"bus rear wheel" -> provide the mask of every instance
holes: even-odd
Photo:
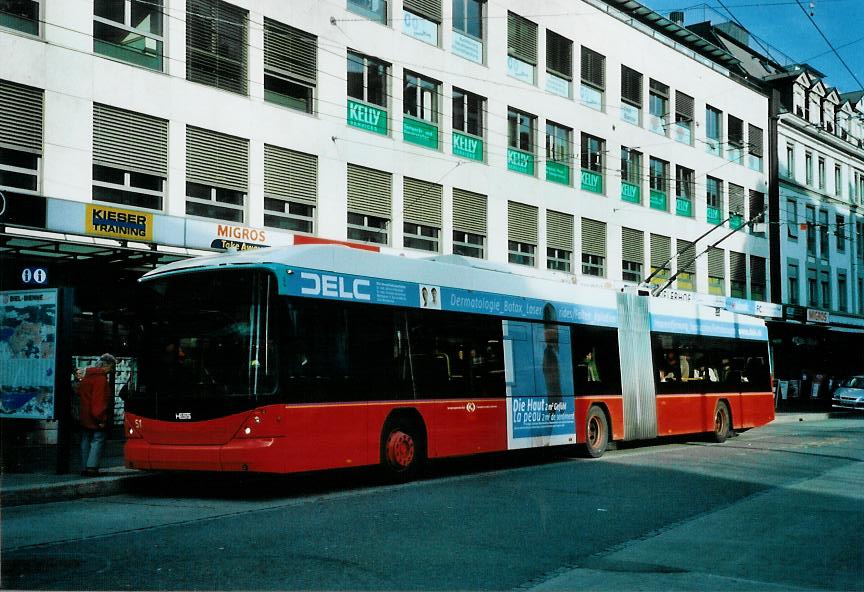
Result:
[[[425,447],[420,430],[412,424],[407,422],[398,422],[386,426],[382,434],[382,464],[392,478],[401,481],[408,481],[417,476],[425,458]]]
[[[712,434],[712,441],[719,443],[725,442],[729,435],[731,427],[731,414],[728,405],[723,401],[719,401],[715,409],[714,416],[714,430]]]
[[[593,406],[589,409],[586,421],[586,437],[585,450],[588,456],[592,458],[600,458],[606,450],[608,445],[609,433],[608,422],[605,413],[599,407]]]

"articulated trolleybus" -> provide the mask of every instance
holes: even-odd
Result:
[[[711,308],[518,275],[489,263],[453,256],[413,259],[330,245],[303,245],[205,257],[169,264],[142,277],[144,295],[138,337],[141,347],[138,382],[126,401],[126,465],[134,469],[290,472],[379,464],[405,477],[414,474],[425,459],[553,445],[582,445],[590,456],[601,457],[610,440],[634,440],[703,432],[722,442],[731,430],[763,425],[774,419],[766,325],[757,319]]]

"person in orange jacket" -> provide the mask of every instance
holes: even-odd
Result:
[[[105,353],[101,356],[96,367],[87,368],[78,387],[78,394],[80,399],[79,422],[82,428],[81,452],[83,469],[81,475],[92,476],[98,475],[104,444],[113,414],[114,396],[111,377],[115,369],[116,361],[113,355]]]

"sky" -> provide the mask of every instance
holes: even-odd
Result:
[[[796,0],[707,0],[697,4],[690,0],[640,0],[644,5],[665,16],[672,10],[687,10],[686,25],[707,20],[718,21],[717,13],[732,21],[724,6],[756,37],[784,53],[795,62],[807,63],[826,75],[826,84],[837,88],[840,93],[864,89],[864,0],[799,0],[805,9],[813,14],[813,19],[854,75],[854,77],[833,52]],[[760,50],[759,45],[751,41],[751,47]]]

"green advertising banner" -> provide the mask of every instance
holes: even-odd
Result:
[[[438,126],[413,118],[405,117],[403,121],[403,140],[407,142],[433,149],[438,149]]]
[[[455,131],[452,132],[452,152],[454,155],[478,161],[483,161],[483,143],[482,139],[474,137]]]
[[[721,215],[719,209],[708,205],[707,210],[707,219],[708,223],[713,224],[720,224],[722,221]]]
[[[508,148],[507,159],[507,166],[509,170],[529,175],[534,175],[534,157],[532,154],[512,148]]]
[[[732,229],[736,229],[740,228],[743,224],[743,216],[739,214],[735,214],[730,217],[729,225]]]
[[[387,111],[366,104],[353,101],[349,99],[347,105],[347,121],[349,125],[372,132],[384,135],[388,134]]]
[[[676,215],[690,217],[692,216],[692,204],[690,200],[677,195],[676,200]]]
[[[667,197],[665,193],[660,191],[655,190],[651,189],[650,192],[650,208],[666,211],[668,210],[667,205]]]
[[[581,174],[581,189],[596,193],[603,193],[603,182],[602,176],[594,172],[582,169]]]
[[[546,180],[549,181],[566,185],[570,185],[570,167],[559,162],[547,161],[546,164]]]
[[[641,188],[637,185],[625,182],[622,182],[621,187],[621,200],[637,204],[641,203]]]

